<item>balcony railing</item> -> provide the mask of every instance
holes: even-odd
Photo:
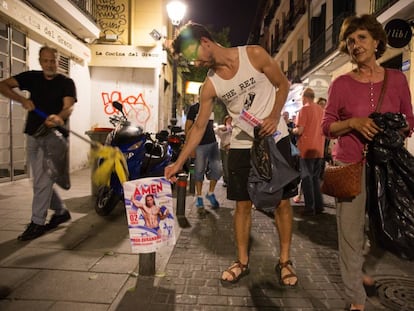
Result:
[[[377,16],[379,15],[389,8],[399,0],[372,0],[371,3],[371,9],[370,7],[372,14],[373,14]]]
[[[291,4],[289,12],[285,15],[283,15],[281,23],[276,23],[275,30],[272,43],[271,44],[271,53],[274,54],[279,50],[281,46],[286,40],[290,32],[294,29],[296,25],[299,21],[302,15],[306,13],[306,7],[305,0],[294,0]]]
[[[303,53],[302,62],[302,72],[297,75],[301,76],[305,74],[321,62],[325,58],[335,51],[338,48],[340,27],[341,27],[343,21],[346,17],[355,14],[352,12],[345,12],[335,18],[333,23],[326,29],[325,33],[321,34],[317,39],[312,42],[308,50]]]
[[[69,0],[69,1],[85,14],[88,17],[93,21],[96,22],[96,9],[97,5],[96,4],[96,0]]]

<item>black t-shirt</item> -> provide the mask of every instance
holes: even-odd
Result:
[[[202,140],[201,140],[199,145],[203,145],[212,143],[217,141],[216,138],[214,130],[214,120],[209,120],[204,134]],[[197,117],[199,109],[199,103],[192,104],[189,108],[187,115],[187,120],[195,121]]]
[[[63,104],[63,98],[67,96],[74,97],[76,102],[76,89],[73,80],[61,74],[57,74],[56,77],[51,80],[45,79],[42,71],[27,71],[19,74],[14,77],[18,83],[21,90],[26,90],[30,92],[30,98],[36,107],[48,115],[53,114],[57,114],[62,110]],[[24,132],[30,135],[34,134],[38,128],[45,120],[34,112],[32,110],[28,115]]]

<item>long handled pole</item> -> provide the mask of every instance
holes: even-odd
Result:
[[[67,137],[69,134],[69,132],[80,139],[88,143],[93,147],[98,147],[99,145],[99,143],[86,138],[75,131],[69,130],[61,126],[57,125],[56,124],[56,128],[63,136]],[[48,115],[44,112],[40,110],[37,108],[36,107],[33,111],[41,117],[45,119],[45,121],[48,117]]]

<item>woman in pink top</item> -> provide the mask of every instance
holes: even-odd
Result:
[[[379,99],[384,78],[385,70],[387,73],[386,90],[380,110],[381,113],[390,112],[405,114],[409,126],[402,131],[409,136],[414,123],[410,92],[406,78],[400,71],[382,68],[376,61],[385,52],[387,41],[387,36],[381,24],[372,15],[350,16],[344,22],[341,29],[339,50],[350,55],[351,61],[357,65],[353,70],[335,79],[330,86],[328,93],[328,100],[322,123],[323,132],[329,138],[337,138],[334,162],[351,163],[360,161],[363,157],[364,146],[381,130],[368,115],[375,111]],[[345,286],[345,294],[350,304],[349,310],[364,310],[367,294],[375,293],[375,282],[369,275],[369,266],[364,264],[365,229],[365,205],[366,197],[364,172],[362,178],[362,192],[358,196],[344,200],[337,200],[337,214],[339,257],[339,263],[343,282]]]

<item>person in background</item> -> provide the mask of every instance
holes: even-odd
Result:
[[[307,216],[314,215],[322,213],[324,209],[322,195],[320,189],[320,179],[322,164],[324,160],[323,155],[325,138],[322,133],[321,124],[323,113],[322,107],[314,102],[315,94],[311,88],[307,88],[303,91],[302,98],[303,107],[299,111],[296,121],[296,126],[292,132],[298,136],[298,146],[300,154],[301,188],[303,192],[305,202],[305,206],[302,215]]]
[[[292,134],[292,130],[295,128],[295,124],[290,117],[290,115],[288,111],[284,111],[282,114],[282,116],[285,121],[287,125],[290,136],[292,142],[296,147],[297,142],[296,141],[296,136]]]
[[[39,51],[39,60],[42,71],[26,71],[4,80],[0,82],[0,93],[13,100],[21,103],[24,109],[29,110],[24,131],[27,135],[27,149],[33,180],[33,190],[32,213],[31,221],[24,232],[17,238],[22,241],[35,239],[46,232],[71,219],[71,216],[65,205],[53,187],[54,183],[42,165],[45,157],[36,133],[44,126],[48,128],[65,125],[73,110],[73,106],[76,101],[76,89],[73,80],[63,75],[57,73],[58,53],[56,49],[44,45]],[[14,92],[14,88],[30,91],[30,98],[26,98]],[[39,116],[33,111],[35,107],[49,115],[46,120]],[[49,222],[45,225],[47,214],[49,208],[55,211]]]
[[[230,148],[230,141],[232,133],[232,118],[230,115],[226,115],[223,120],[223,125],[219,126],[215,131],[220,140],[220,154],[222,162],[223,172],[223,186],[227,188],[228,178],[228,155]]]
[[[297,136],[293,134],[293,130],[296,126],[295,123],[296,119],[296,115],[292,116],[290,119],[290,115],[288,111],[284,111],[282,114],[283,118],[285,121],[288,127],[289,134],[291,141],[294,146],[294,148],[297,148]],[[299,181],[298,187],[298,191],[297,195],[293,197],[292,201],[299,204],[302,200],[302,193],[301,184]],[[297,164],[297,168],[299,171],[299,164]],[[297,158],[300,156],[296,155],[294,156]],[[299,163],[299,160],[295,162]]]
[[[286,131],[286,136],[280,138],[277,144],[279,150],[286,159],[291,159],[290,143],[285,122],[281,117],[281,111],[286,101],[289,90],[289,82],[283,74],[277,62],[260,46],[252,45],[226,48],[216,42],[206,28],[202,25],[190,22],[183,27],[173,42],[173,53],[180,55],[197,66],[208,67],[209,71],[201,89],[200,98],[200,110],[197,119],[193,125],[185,145],[177,161],[165,168],[165,177],[174,182],[174,176],[182,167],[189,155],[198,145],[209,122],[209,117],[213,109],[214,101],[216,97],[222,100],[233,119],[233,129],[229,154],[229,177],[227,191],[227,199],[236,201],[236,207],[234,215],[234,230],[238,253],[238,258],[221,275],[222,284],[236,283],[249,273],[249,244],[252,216],[252,204],[248,191],[248,178],[251,167],[250,160],[250,152],[253,142],[253,127],[250,134],[247,129],[243,130],[239,124],[240,114],[247,111],[262,121],[259,133],[262,137],[272,135],[279,129]],[[282,286],[295,286],[298,282],[290,256],[290,250],[292,235],[293,212],[288,199],[296,194],[296,184],[286,186],[283,190],[283,199],[275,210],[274,215],[280,243],[280,257],[275,267],[277,277]]]
[[[205,173],[209,181],[209,190],[205,197],[208,199],[213,209],[218,209],[220,206],[216,198],[214,193],[216,185],[222,174],[222,170],[219,149],[214,130],[214,112],[211,112],[206,129],[200,142],[195,151],[195,159],[194,176],[196,195],[196,204],[198,216],[202,218],[206,216],[206,212],[202,195],[202,189]],[[199,113],[200,104],[198,102],[190,106],[187,115],[187,119],[185,125],[185,134],[187,138]],[[208,175],[206,173],[208,169]]]
[[[331,148],[330,147],[331,143],[329,138],[325,137],[324,148],[324,160],[322,163],[322,165],[320,179],[323,179],[323,176],[325,168],[327,162],[330,163],[332,162]],[[322,107],[322,109],[325,109],[327,101],[326,98],[322,97],[319,97],[316,103]]]
[[[328,98],[322,123],[323,132],[329,138],[337,138],[335,149],[334,161],[338,163],[355,163],[363,160],[364,146],[381,130],[369,116],[376,110],[384,80],[385,74],[387,74],[386,88],[382,104],[379,113],[391,112],[404,114],[409,125],[403,130],[405,135],[410,135],[414,125],[414,120],[410,90],[405,75],[398,70],[386,69],[380,65],[377,61],[385,52],[387,44],[387,35],[382,26],[373,15],[349,16],[343,22],[339,36],[339,51],[348,54],[355,65],[354,69],[334,79],[328,90]],[[361,193],[353,198],[338,200],[336,205],[339,254],[339,262],[345,295],[349,304],[349,310],[357,310],[364,311],[367,293],[376,286],[371,274],[374,266],[368,265],[364,258],[366,242],[365,226],[366,218],[366,195],[365,169],[361,177]]]

